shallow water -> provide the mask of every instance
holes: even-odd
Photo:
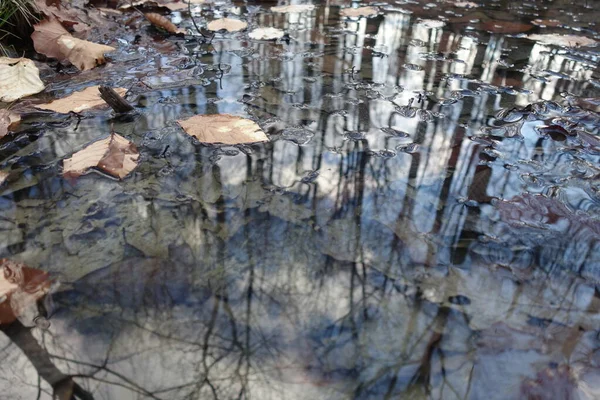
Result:
[[[138,114],[118,118],[108,111],[93,111],[78,117],[36,112],[25,118],[18,134],[0,142],[0,170],[11,170],[11,178],[0,190],[0,255],[50,273],[54,281],[45,316],[27,312],[19,319],[41,350],[33,354],[6,336],[0,337],[2,357],[1,399],[50,398],[52,390],[35,361],[41,352],[96,399],[383,399],[555,399],[600,397],[600,291],[600,164],[598,51],[594,48],[549,45],[524,37],[531,34],[562,33],[598,39],[592,2],[494,2],[472,9],[441,2],[393,1],[376,3],[381,13],[369,18],[340,18],[340,2],[325,2],[303,14],[274,14],[268,8],[276,3],[250,1],[196,7],[193,14],[200,25],[227,12],[240,14],[254,26],[275,26],[290,34],[281,41],[250,41],[246,33],[216,34],[210,43],[198,35],[166,38],[145,25],[137,32],[122,29],[118,55],[107,66],[66,78],[47,68],[49,99],[100,82],[128,88]],[[132,175],[120,182],[95,173],[71,181],[62,177],[60,161],[112,129],[136,143],[143,159]],[[189,138],[174,122],[194,114],[232,113],[256,120],[270,136],[270,143],[239,146],[205,146]],[[192,30],[188,13],[174,14],[173,21]],[[556,27],[532,25],[533,19],[560,21]]]

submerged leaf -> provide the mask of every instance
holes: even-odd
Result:
[[[139,153],[135,145],[125,138],[113,132],[109,137],[98,141],[77,152],[71,158],[63,160],[63,175],[71,177],[77,177],[83,174],[90,168],[97,168],[110,175],[117,178],[122,179],[137,167],[139,157]]]
[[[196,137],[200,142],[207,143],[240,144],[247,143],[252,143],[268,141],[267,137],[260,127],[253,121],[240,117],[227,114],[217,114],[213,115],[197,115],[185,120],[176,121],[189,135]]]
[[[0,57],[0,101],[11,102],[21,98],[27,96],[41,92],[45,87],[39,76],[39,71],[31,59],[23,58],[14,58]]]
[[[255,29],[248,34],[251,39],[262,40],[269,40],[278,39],[284,36],[284,31],[276,28],[269,27],[267,28],[259,28]]]
[[[275,6],[271,7],[271,11],[275,12],[284,13],[299,13],[311,11],[315,9],[315,5],[310,4],[312,5],[297,5],[279,6]]]
[[[92,86],[80,91],[76,92],[64,98],[58,99],[46,104],[36,105],[36,108],[48,110],[60,113],[79,112],[89,109],[101,106],[105,106],[106,104],[100,95],[99,86]],[[126,93],[127,89],[121,88],[116,88],[114,89],[121,97]]]
[[[366,17],[374,15],[378,13],[378,9],[374,7],[370,6],[364,6],[366,7],[350,8],[345,8],[340,10],[340,15],[347,17],[359,17],[364,16]]]
[[[69,33],[55,17],[49,17],[49,19],[44,20],[35,25],[34,26],[34,31],[31,35],[35,50],[39,53],[49,57],[61,60],[66,59],[58,44],[58,39],[64,35],[70,35]]]
[[[104,53],[115,51],[116,49],[110,46],[103,45],[75,38],[70,35],[62,35],[57,41],[60,50],[67,59],[76,67],[80,70],[88,70],[105,63]]]
[[[211,31],[216,31],[225,30],[229,32],[235,32],[243,30],[247,28],[248,24],[245,22],[237,19],[227,18],[223,18],[221,19],[214,20],[207,24],[207,29]]]

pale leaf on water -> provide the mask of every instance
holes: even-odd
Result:
[[[7,102],[11,102],[24,97],[41,92],[45,87],[39,76],[39,71],[31,59],[23,58],[16,58],[0,57],[0,101]]]
[[[217,114],[213,115],[197,115],[185,120],[180,120],[176,122],[190,135],[196,137],[200,142],[207,143],[238,144],[262,142],[268,141],[267,137],[260,127],[253,121],[240,117],[227,114]]]

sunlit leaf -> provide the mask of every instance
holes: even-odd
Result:
[[[23,58],[14,58],[0,57],[0,101],[9,102],[34,94],[41,92],[45,87],[39,76],[39,71],[31,59]]]
[[[595,46],[597,43],[597,41],[593,39],[581,36],[573,35],[549,34],[532,34],[527,36],[528,39],[536,41],[543,44],[549,45],[553,45],[569,47],[574,47]]]
[[[79,112],[89,109],[101,106],[105,106],[107,105],[101,97],[100,98],[99,86],[92,86],[80,91],[76,92],[66,97],[52,101],[51,103],[36,105],[36,108],[48,110],[60,113]],[[121,88],[113,88],[121,97],[126,93],[127,89]]]
[[[152,23],[153,25],[166,31],[173,34],[184,34],[187,32],[183,29],[177,28],[169,19],[162,15],[155,13],[147,13],[143,15],[145,15],[146,19]]]
[[[295,5],[281,6],[277,6],[271,7],[271,11],[281,13],[299,13],[311,11],[315,9],[315,5],[310,4],[312,5]]]
[[[212,31],[216,31],[225,30],[229,32],[234,32],[243,30],[247,28],[248,24],[245,22],[237,19],[227,18],[223,18],[221,19],[214,20],[207,24],[207,29]]]
[[[371,16],[377,14],[379,10],[377,8],[370,6],[364,6],[366,7],[350,8],[345,8],[340,10],[340,15],[346,17],[359,17],[363,16],[366,17]]]
[[[200,142],[207,143],[240,144],[269,141],[267,137],[260,127],[253,121],[240,117],[227,114],[216,114],[214,115],[197,115],[185,120],[176,121],[189,135],[196,137]]]
[[[104,54],[110,52],[117,50],[112,47],[78,39],[68,35],[62,35],[57,41],[60,50],[69,61],[76,67],[81,70],[88,70],[105,63]]]
[[[259,28],[255,29],[249,33],[249,37],[253,39],[260,40],[271,40],[280,38],[284,36],[284,31],[276,28],[269,27],[267,28]]]
[[[70,177],[77,177],[85,173],[91,168],[96,168],[116,178],[122,179],[137,167],[139,157],[139,153],[135,145],[125,138],[113,132],[109,137],[95,142],[77,152],[71,158],[63,160],[63,175]]]

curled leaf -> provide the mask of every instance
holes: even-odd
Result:
[[[117,50],[110,46],[103,45],[75,38],[70,35],[62,35],[57,41],[60,50],[67,59],[76,67],[80,70],[88,70],[105,63],[104,54],[110,52]]]
[[[26,96],[41,92],[45,87],[39,76],[39,71],[31,59],[23,58],[14,58],[0,57],[0,101],[11,102]]]
[[[207,26],[207,29],[211,31],[216,31],[225,30],[229,32],[234,32],[243,30],[247,28],[247,23],[243,21],[235,19],[227,18],[222,18],[224,19],[219,19],[211,21]]]
[[[166,31],[173,34],[185,34],[185,30],[177,28],[171,21],[164,16],[156,13],[146,13],[144,15],[148,21],[150,21],[153,25]]]
[[[63,160],[63,175],[70,177],[77,177],[84,174],[91,168],[97,168],[111,176],[122,179],[137,167],[139,157],[139,153],[135,145],[125,138],[113,132],[109,137],[95,142],[77,152],[71,158]]]
[[[274,28],[271,27],[267,28],[259,28],[255,29],[248,34],[251,39],[262,40],[269,40],[278,39],[284,36],[284,31]]]
[[[79,112],[89,109],[101,106],[105,106],[106,104],[100,95],[99,86],[95,85],[74,93],[64,98],[58,99],[46,104],[36,105],[36,108],[48,110],[60,113]],[[127,90],[123,88],[116,88],[114,89],[121,97],[125,94]]]
[[[189,135],[196,137],[200,142],[207,143],[240,144],[247,143],[252,143],[268,141],[267,137],[260,127],[253,121],[240,117],[227,114],[217,114],[213,115],[197,115],[185,120],[176,121]]]

